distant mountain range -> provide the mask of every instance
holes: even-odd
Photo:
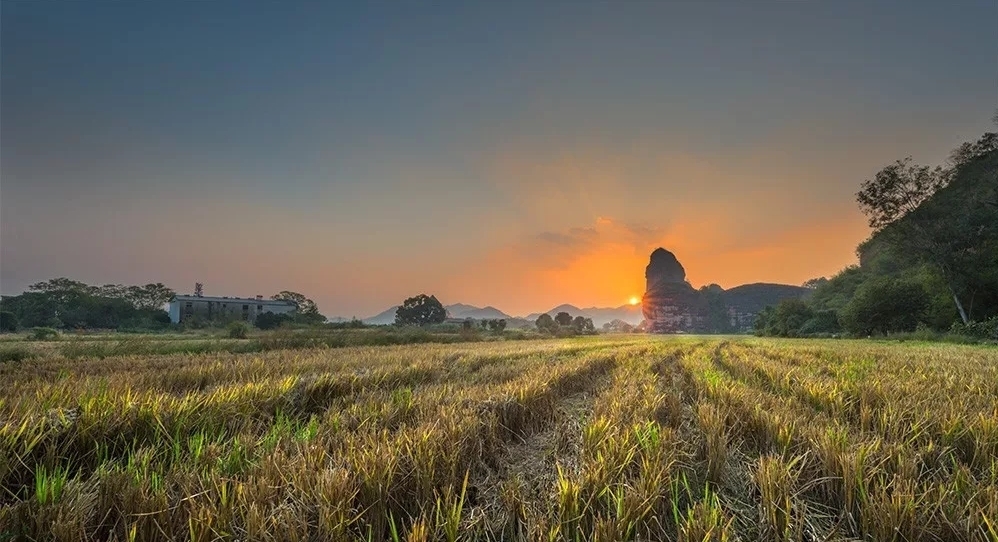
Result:
[[[568,304],[562,304],[546,312],[553,317],[560,312],[566,312],[573,316],[581,316],[592,319],[595,326],[600,327],[605,323],[618,319],[633,325],[640,324],[643,318],[640,305],[624,305],[614,308],[603,308],[597,307],[581,308]],[[489,305],[483,308],[460,303],[444,306],[450,318],[493,319],[524,320],[533,323],[541,313],[536,313],[520,318],[514,317]],[[393,306],[376,315],[363,319],[364,323],[374,325],[394,324],[396,308]]]
[[[584,317],[592,319],[594,325],[598,328],[604,324],[616,320],[620,320],[628,323],[632,325],[637,325],[642,322],[643,317],[640,305],[624,305],[617,307],[608,307],[604,308],[598,307],[581,308],[568,304],[562,304],[546,312],[553,317],[560,312],[566,312],[574,317],[580,315]],[[541,313],[535,313],[527,316],[527,320],[534,321],[539,317]]]

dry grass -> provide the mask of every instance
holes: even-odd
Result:
[[[0,540],[385,540],[432,541],[483,540],[611,541],[622,540],[899,540],[998,541],[998,349],[966,346],[624,336],[553,341],[530,341],[156,355],[133,354],[71,360],[54,354],[0,365]]]

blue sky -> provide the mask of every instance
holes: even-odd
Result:
[[[246,295],[298,289],[316,299],[325,314],[368,316],[419,291],[523,314],[564,302],[614,306],[641,292],[647,255],[660,244],[676,252],[694,283],[801,282],[853,263],[855,245],[869,234],[852,198],[860,183],[885,164],[910,154],[918,161],[937,164],[953,147],[986,131],[998,102],[998,2],[935,3],[577,3],[466,5],[387,3],[360,5],[301,2],[36,2],[4,0],[0,18],[0,291],[13,294],[35,281],[63,275],[93,283],[162,281],[185,293],[199,280],[212,295]]]

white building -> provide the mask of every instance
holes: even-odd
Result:
[[[258,315],[268,312],[276,314],[290,313],[296,311],[296,307],[291,301],[265,299],[259,295],[253,298],[218,297],[183,295],[178,295],[169,303],[169,313],[172,323],[179,323],[193,317],[209,321],[240,320],[254,322]]]

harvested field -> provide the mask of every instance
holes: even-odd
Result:
[[[580,339],[214,353],[67,358],[56,354],[0,364],[0,540],[594,540],[771,540],[778,541],[879,540],[998,541],[998,348],[935,344],[622,335]]]

